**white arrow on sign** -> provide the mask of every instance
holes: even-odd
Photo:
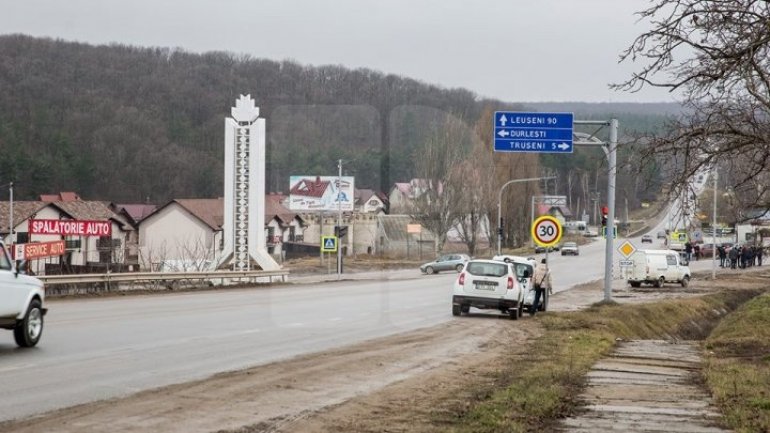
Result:
[[[510,133],[509,132],[505,130],[502,130],[498,132],[498,135],[501,137],[506,137],[510,135]]]
[[[499,119],[502,126],[505,126],[507,122],[507,117],[505,115],[501,115],[500,119]]]
[[[561,143],[556,146],[562,150],[566,150],[566,149],[570,148],[570,145],[566,143]]]

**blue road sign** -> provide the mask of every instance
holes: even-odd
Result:
[[[337,252],[338,246],[337,240],[338,240],[336,236],[321,236],[321,252]]]
[[[501,112],[495,112],[494,123],[494,150],[500,152],[568,153],[573,153],[573,113]]]

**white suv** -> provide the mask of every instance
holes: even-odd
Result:
[[[44,287],[42,282],[36,278],[22,274],[13,266],[13,262],[4,245],[0,241],[0,328],[13,330],[15,341],[20,347],[31,347],[37,344],[42,334],[43,326],[43,318],[47,310],[43,308],[44,298]]]
[[[496,260],[483,260],[479,259],[467,262],[465,267],[454,284],[452,304],[452,314],[456,316],[469,312],[470,307],[482,309],[499,309],[502,313],[510,315],[511,319],[515,320],[522,316],[527,282],[531,276],[531,270],[525,268],[520,276],[517,275],[515,263]]]

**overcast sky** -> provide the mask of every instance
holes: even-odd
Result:
[[[632,14],[648,5],[648,0],[382,0],[217,0],[0,0],[0,34],[17,33],[99,44],[114,42],[140,46],[179,47],[191,52],[228,51],[276,60],[290,59],[310,65],[339,64],[349,67],[364,67],[405,76],[445,87],[464,87],[481,96],[512,102],[558,101],[621,102],[673,101],[671,95],[662,90],[648,89],[638,93],[615,92],[608,89],[608,84],[626,79],[639,65],[618,64],[618,55],[647,27]]]

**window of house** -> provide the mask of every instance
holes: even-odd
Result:
[[[81,238],[78,236],[66,236],[65,239],[65,246],[67,250],[80,249],[81,247]]]
[[[16,243],[21,244],[30,242],[29,241],[29,233],[27,232],[17,232],[16,235]]]

